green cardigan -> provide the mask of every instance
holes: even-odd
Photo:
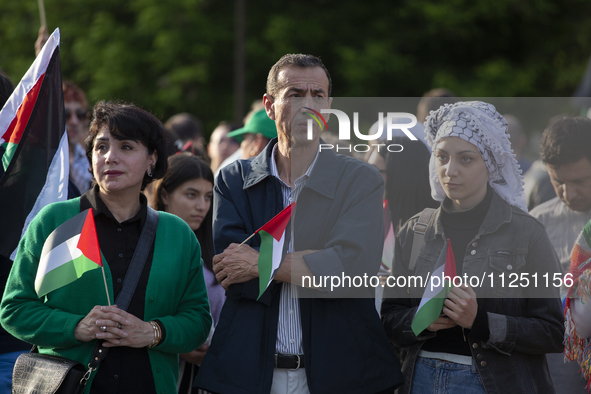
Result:
[[[91,270],[75,281],[40,298],[35,294],[34,283],[38,265],[44,242],[50,233],[65,221],[79,213],[79,198],[46,206],[33,220],[21,242],[7,283],[0,307],[0,323],[11,334],[24,341],[38,345],[40,353],[54,355],[76,360],[85,365],[89,363],[96,340],[84,343],[75,339],[74,330],[77,324],[95,305],[108,305],[101,269]],[[146,291],[144,321],[158,319],[164,326],[167,335],[162,343],[148,351],[157,393],[176,393],[176,384],[178,377],[178,353],[189,352],[200,346],[208,336],[212,322],[203,274],[200,246],[193,232],[183,220],[161,211],[156,234],[153,260]],[[108,263],[102,257],[111,300],[113,298],[112,279]],[[88,392],[92,383],[90,380],[84,392]]]

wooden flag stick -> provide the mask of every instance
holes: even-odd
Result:
[[[44,4],[44,0],[38,0],[38,4],[40,16],[41,26],[47,26],[46,21],[46,17]]]
[[[249,240],[257,233],[255,232],[240,244],[239,247],[246,243]]]
[[[108,305],[111,306],[110,298],[106,278],[104,267],[105,266],[101,266],[102,270],[103,276],[106,292],[107,297],[108,301]]]

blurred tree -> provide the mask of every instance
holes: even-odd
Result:
[[[420,96],[430,88],[444,86],[463,96],[571,96],[581,78],[591,51],[591,4],[586,0],[533,0],[526,2],[518,0],[399,0],[391,2],[368,0],[269,1],[246,1],[246,34],[245,113],[253,100],[260,99],[264,91],[268,70],[282,55],[292,52],[310,53],[321,57],[333,75],[335,96]],[[206,0],[87,0],[45,0],[49,31],[60,26],[62,41],[62,66],[64,77],[76,81],[88,94],[91,102],[101,99],[120,99],[133,102],[153,112],[164,120],[176,112],[190,112],[204,120],[208,134],[220,120],[233,118],[234,2]],[[37,2],[33,0],[0,0],[0,65],[16,84],[34,59],[33,46],[39,26]]]

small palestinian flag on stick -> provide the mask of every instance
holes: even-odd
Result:
[[[442,311],[444,301],[451,290],[452,286],[451,282],[456,275],[457,277],[455,260],[449,238],[447,241],[437,261],[433,272],[430,278],[437,277],[441,279],[446,278],[440,281],[439,286],[432,286],[431,280],[425,290],[421,301],[411,325],[413,332],[417,336],[439,317]],[[449,277],[449,282],[446,277]]]
[[[286,236],[290,229],[289,224],[295,203],[292,203],[285,208],[243,242],[241,245],[258,233],[261,238],[261,243],[259,251],[258,265],[259,277],[259,295],[257,299],[261,297],[273,279],[281,264],[286,254],[287,248],[289,244],[289,235]]]
[[[37,295],[41,297],[78,279],[86,272],[97,268],[102,267],[104,272],[92,209],[84,211],[63,223],[50,234],[44,244],[35,282],[35,288]],[[107,297],[109,297],[107,289]]]

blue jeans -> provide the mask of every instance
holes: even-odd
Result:
[[[14,367],[16,360],[20,354],[27,352],[28,351],[17,351],[15,352],[0,354],[0,394],[11,394],[12,379],[12,375]]]
[[[474,364],[471,366],[433,359],[418,357],[415,365],[412,383],[411,393],[416,394],[486,394],[478,372]]]

